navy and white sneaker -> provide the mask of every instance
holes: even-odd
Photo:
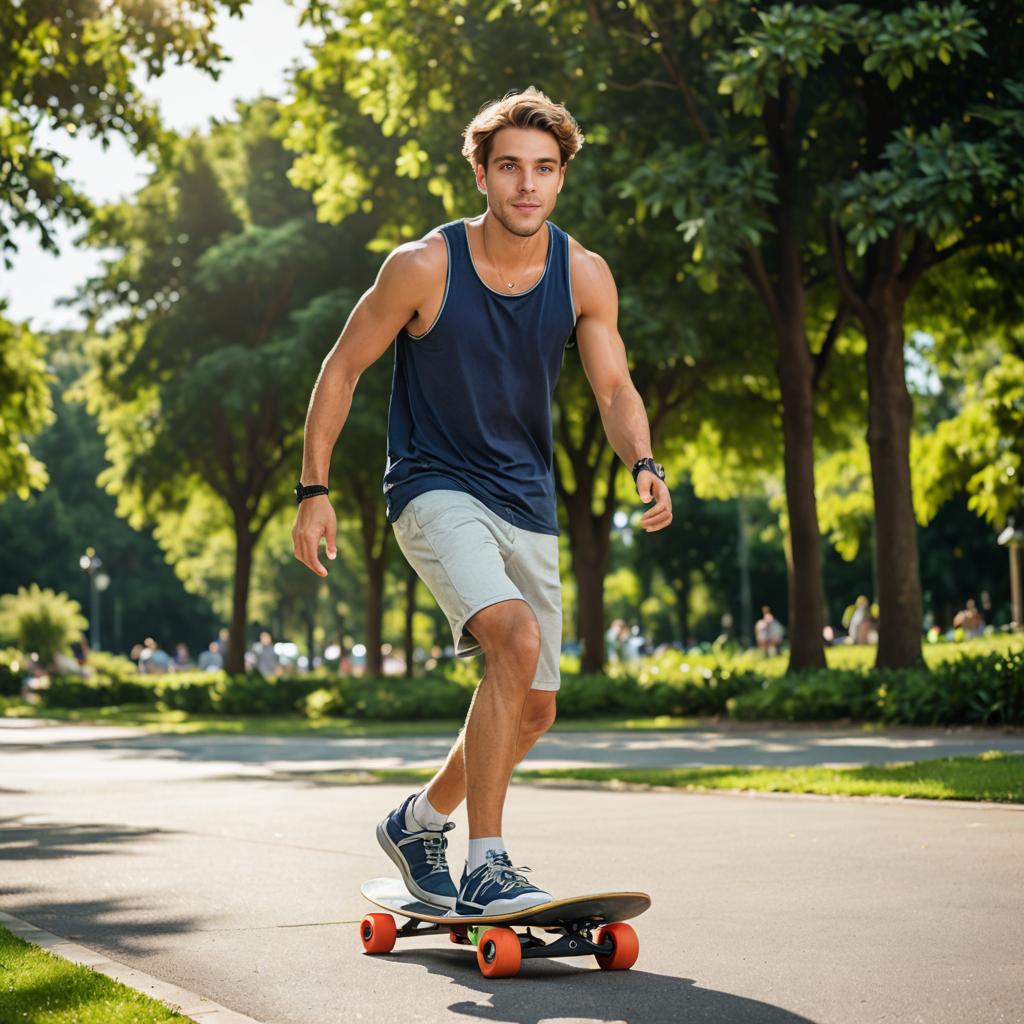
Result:
[[[410,831],[406,826],[408,809],[418,794],[414,793],[377,826],[377,841],[398,868],[409,891],[420,900],[450,909],[456,905],[458,892],[449,873],[445,852],[448,840],[445,834],[456,826],[454,822],[446,822],[441,829],[419,829]]]
[[[456,915],[490,915],[510,913],[528,909],[553,899],[551,894],[530,883],[522,872],[531,871],[528,867],[514,868],[507,853],[488,850],[485,863],[471,873],[467,873],[468,865],[464,869],[455,909]]]

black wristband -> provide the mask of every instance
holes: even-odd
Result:
[[[305,488],[300,481],[294,489],[297,504],[308,498],[320,495],[326,495],[329,493],[328,488],[324,485],[311,485]]]

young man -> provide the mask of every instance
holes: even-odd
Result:
[[[609,442],[633,473],[641,500],[655,503],[642,517],[646,532],[664,529],[673,517],[663,469],[653,461],[647,415],[631,379],[617,324],[617,291],[607,264],[548,221],[583,137],[568,111],[531,87],[484,107],[465,130],[463,148],[488,207],[480,217],[450,222],[391,252],[371,289],[362,296],[321,370],[309,408],[294,543],[296,558],[323,576],[318,543],[325,538],[327,558],[335,558],[336,519],[325,492],[331,452],[346,419],[359,375],[397,339],[384,482],[387,510],[398,544],[450,620],[457,654],[485,656],[485,673],[474,695],[464,728],[435,779],[389,814],[378,826],[377,838],[415,896],[463,914],[510,912],[552,898],[513,865],[503,842],[502,812],[512,770],[554,721],[561,641],[561,594],[552,456],[551,401],[566,344],[575,330],[581,361],[596,397]],[[458,887],[450,877],[445,856],[450,815],[465,797],[469,822],[469,856]]]

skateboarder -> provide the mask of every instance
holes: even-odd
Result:
[[[552,898],[513,864],[503,840],[502,811],[513,768],[554,722],[562,629],[558,534],[552,467],[551,401],[565,349],[573,334],[610,443],[632,473],[641,501],[654,503],[642,516],[646,532],[664,529],[672,522],[671,500],[662,469],[652,458],[649,424],[641,398],[633,385],[617,323],[617,289],[606,262],[548,220],[583,136],[569,111],[532,87],[485,106],[465,128],[463,150],[487,203],[484,214],[447,223],[389,253],[372,287],[361,297],[321,369],[308,410],[297,519],[293,531],[295,556],[320,576],[327,574],[317,555],[321,538],[334,559],[336,520],[327,492],[331,452],[348,414],[358,377],[396,341],[383,487],[387,514],[400,547],[449,619],[457,655],[483,654],[485,671],[462,729],[444,765],[428,785],[402,802],[378,825],[377,838],[416,897],[466,914],[515,912]],[[465,797],[469,824],[469,855],[458,887],[446,863],[448,817]]]

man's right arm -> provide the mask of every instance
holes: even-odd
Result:
[[[385,260],[372,287],[362,296],[352,311],[337,341],[324,360],[314,386],[305,424],[303,461],[300,480],[303,485],[328,484],[331,453],[350,411],[355,388],[361,374],[386,351],[397,334],[413,317],[430,288],[436,269],[429,244],[423,240],[397,247]],[[335,558],[336,517],[326,495],[307,499],[300,504],[292,533],[295,557],[321,576],[327,573],[317,556],[320,539],[326,537],[328,558]]]

